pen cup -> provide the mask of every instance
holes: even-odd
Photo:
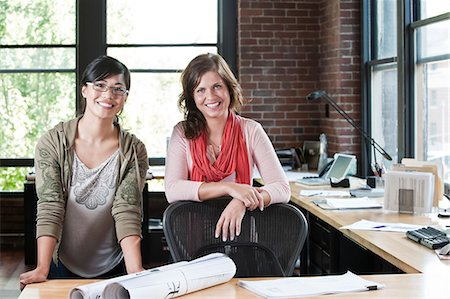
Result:
[[[367,179],[366,183],[369,187],[374,188],[384,188],[384,180],[382,177],[374,176],[368,176]]]

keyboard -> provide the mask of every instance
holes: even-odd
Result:
[[[423,245],[431,249],[437,249],[441,248],[450,243],[450,239],[445,232],[434,228],[429,226],[429,227],[417,229],[418,230],[411,230],[406,232],[406,236],[410,239]]]

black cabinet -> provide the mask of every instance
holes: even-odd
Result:
[[[344,273],[348,270],[360,275],[365,274],[373,274],[402,273],[404,272],[391,264],[369,250],[363,247],[346,237],[341,232],[313,214],[304,209],[299,207],[307,218],[309,226],[309,233],[301,255],[301,275],[311,275],[340,274]]]
[[[25,238],[24,243],[24,256],[26,265],[36,265],[37,257],[36,232],[36,222],[37,200],[35,185],[33,181],[26,181],[24,184],[24,235]]]
[[[162,219],[165,209],[168,205],[165,195],[163,191],[148,191],[148,184],[146,184],[144,189],[143,204],[143,223],[142,230],[143,238],[141,243],[141,247],[143,264],[150,267],[155,265],[167,263],[169,261],[170,253],[162,228]]]
[[[329,274],[338,272],[339,266],[338,261],[335,257],[339,252],[339,237],[338,233],[322,220],[313,215],[310,215],[310,232],[309,236],[310,250],[310,274]]]

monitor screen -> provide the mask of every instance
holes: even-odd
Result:
[[[336,154],[334,158],[334,161],[327,175],[328,178],[338,179],[342,179],[346,177],[350,169],[353,159],[355,159],[355,156],[351,155],[340,154]]]

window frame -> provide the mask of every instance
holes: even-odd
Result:
[[[397,77],[398,131],[398,139],[397,143],[398,149],[398,162],[405,157],[415,157],[415,146],[416,142],[415,137],[415,76],[416,64],[421,63],[449,59],[450,55],[440,55],[419,60],[416,57],[415,33],[418,28],[438,22],[450,19],[450,12],[427,18],[421,20],[420,11],[420,1],[416,0],[402,0],[396,1],[397,5],[397,57],[378,59],[374,58],[375,46],[372,41],[376,41],[376,33],[374,20],[376,20],[376,0],[370,0],[368,1],[362,1],[361,8],[361,43],[361,86],[362,108],[361,113],[363,121],[362,128],[371,134],[371,121],[372,115],[371,108],[371,88],[372,84],[371,69],[375,65],[397,62],[398,78]],[[362,164],[363,166],[362,173],[366,175],[369,174],[369,168],[371,157],[362,150]]]
[[[80,86],[82,72],[93,59],[101,55],[106,55],[108,47],[118,46],[112,44],[108,45],[106,41],[106,16],[107,0],[89,1],[91,0],[76,0],[76,45],[0,45],[1,48],[8,48],[12,49],[29,48],[75,47],[76,51],[76,69],[42,70],[36,70],[28,69],[22,70],[2,71],[3,73],[24,72],[76,72],[76,87]],[[237,0],[218,0],[218,33],[217,43],[218,53],[222,55],[229,64],[231,68],[237,76],[236,56]],[[34,167],[34,158],[18,158],[0,157],[0,167]],[[164,165],[165,161],[165,157],[149,157],[149,162],[153,165]],[[81,108],[81,92],[79,88],[76,88],[76,103],[75,108],[77,113]],[[140,70],[147,72],[152,72],[152,70]],[[165,44],[159,46],[168,46]]]

